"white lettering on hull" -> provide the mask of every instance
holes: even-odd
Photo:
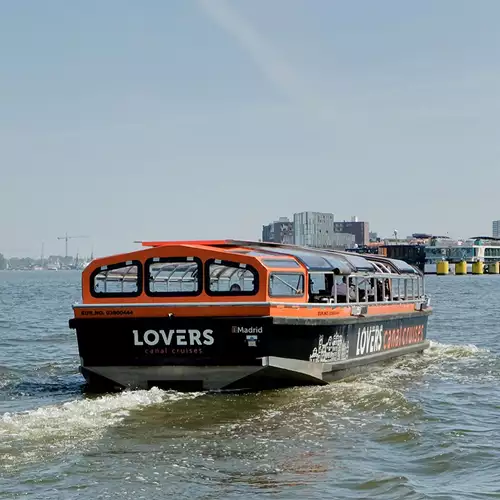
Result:
[[[263,327],[251,327],[237,326],[233,326],[232,329],[232,333],[256,334],[264,333],[263,332]]]
[[[213,330],[207,329],[202,332],[196,329],[175,329],[168,330],[168,333],[163,330],[157,330],[148,329],[141,335],[138,330],[133,330],[134,342],[134,346],[156,346],[160,344],[166,346],[192,346],[211,345],[214,343]]]
[[[356,356],[375,353],[380,352],[382,348],[383,342],[383,326],[381,325],[359,328],[358,330],[356,348]]]

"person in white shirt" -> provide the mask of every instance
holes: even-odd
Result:
[[[349,287],[348,290],[346,277],[343,276],[341,284],[335,281],[332,289],[332,297],[335,296],[335,290],[336,288],[337,300],[339,302],[346,302],[347,294],[349,290],[349,300],[351,301],[355,300],[355,294],[353,289]]]

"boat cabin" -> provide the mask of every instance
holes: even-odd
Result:
[[[403,261],[372,254],[363,255],[347,252],[259,242],[232,240],[214,241],[143,242],[144,249],[129,253],[96,259],[87,266],[82,274],[83,304],[103,305],[182,303],[186,305],[244,303],[283,303],[343,306],[347,304],[401,302],[419,302],[425,299],[423,274],[419,269]]]

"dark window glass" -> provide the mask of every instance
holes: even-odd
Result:
[[[263,259],[263,263],[267,266],[273,267],[288,268],[300,268],[299,264],[295,261],[290,259]]]

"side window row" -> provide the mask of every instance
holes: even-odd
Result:
[[[134,297],[140,295],[143,289],[148,296],[196,296],[202,292],[203,276],[203,265],[200,259],[194,257],[170,258],[149,258],[144,265],[139,261],[128,261],[99,268],[92,273],[91,280],[91,293],[97,297]],[[206,293],[213,296],[222,295],[255,295],[259,288],[259,274],[251,265],[222,260],[210,259],[205,264],[204,268],[206,288]]]

